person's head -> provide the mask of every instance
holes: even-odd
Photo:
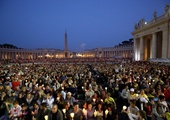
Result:
[[[25,92],[27,91],[27,89],[25,85],[23,88],[22,86],[22,91]]]
[[[126,90],[129,88],[127,84],[125,87]]]
[[[0,85],[0,90],[4,90],[4,86]]]
[[[7,91],[11,90],[11,87],[8,85],[6,86],[5,87]]]
[[[92,110],[92,103],[90,101],[87,106],[88,111],[89,110]]]
[[[47,99],[51,98],[52,94],[53,93],[49,92],[46,94],[47,98]]]
[[[104,97],[106,94],[105,89],[104,91],[103,89],[101,93]]]
[[[27,110],[28,109],[28,105],[25,103],[24,103],[21,105],[22,109],[23,110]]]
[[[170,86],[166,89],[169,91],[170,91]]]
[[[71,92],[68,92],[67,94],[67,98],[70,99],[71,97]]]
[[[32,96],[31,93],[27,93],[27,99],[31,99]]]
[[[89,86],[89,91],[93,90],[92,89],[92,86],[90,84]]]
[[[98,110],[99,109],[103,109],[103,105],[102,102],[99,102],[97,105]]]
[[[142,89],[140,93],[141,95],[145,94],[144,90]]]
[[[130,90],[130,94],[134,94],[134,88],[131,88]]]
[[[160,101],[164,101],[165,100],[165,96],[163,95],[159,95],[159,99]]]
[[[108,98],[112,95],[109,93],[107,93],[106,96]]]
[[[87,107],[87,102],[85,100],[82,104],[82,106],[85,110]]]
[[[96,90],[94,93],[94,98],[97,98],[98,96],[98,92]]]
[[[70,106],[70,105],[69,101],[65,100],[63,105],[66,110],[68,110]]]
[[[39,104],[36,102],[34,102],[33,105],[34,109],[35,109],[39,108]]]
[[[112,104],[108,104],[107,107],[108,110],[111,111],[117,109],[114,107],[116,106]]]
[[[57,97],[61,97],[62,95],[61,91],[60,90],[57,94]]]
[[[157,88],[157,92],[158,94],[161,93],[162,93],[162,92],[161,88]]]
[[[51,112],[52,110],[52,113],[56,113],[58,109],[58,105],[57,104],[53,104],[52,108]]]
[[[19,104],[18,101],[14,101],[13,106],[14,104],[15,109]]]
[[[74,101],[73,106],[74,111],[77,111],[79,108],[79,106],[77,102],[75,102]]]
[[[130,105],[131,107],[135,107],[136,105],[136,101],[134,100],[130,100]]]
[[[41,103],[41,109],[44,110],[46,109],[47,105],[47,104],[48,103],[45,102]]]
[[[26,95],[22,92],[19,92],[18,97],[18,98],[22,98]]]
[[[138,115],[139,119],[146,119],[146,112],[143,110],[139,110]]]

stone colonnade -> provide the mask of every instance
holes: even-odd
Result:
[[[161,30],[163,31],[154,32],[151,34],[149,34],[142,36],[134,38],[134,54],[135,60],[144,60],[160,58],[170,58],[170,31],[166,30]]]
[[[5,50],[0,50],[0,59],[36,59],[40,57],[41,56],[43,56],[42,53],[36,52],[32,52],[28,51],[28,52],[14,51],[8,51],[7,49]]]

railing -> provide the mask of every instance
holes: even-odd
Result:
[[[152,20],[148,22],[144,21],[144,19],[141,19],[138,24],[135,25],[135,30],[137,30],[144,27],[155,23],[165,19],[167,17],[165,13],[163,15],[153,18]],[[170,13],[166,13],[169,15]]]
[[[162,15],[156,18],[156,22],[157,21],[161,20],[165,18],[165,14]]]

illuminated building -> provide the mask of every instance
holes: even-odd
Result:
[[[123,41],[121,44],[117,45],[113,46],[115,47],[109,47],[97,48],[89,50],[87,50],[83,52],[82,53],[82,54],[87,56],[87,54],[95,57],[110,58],[133,58],[133,39],[129,39],[129,41]]]
[[[158,17],[156,12],[154,12],[152,21],[147,22],[143,19],[140,20],[139,23],[135,24],[134,29],[134,30],[132,33],[134,37],[134,60],[139,60],[158,59],[163,59],[170,58],[170,10],[169,5],[166,5],[164,14]]]

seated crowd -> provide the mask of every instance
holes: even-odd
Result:
[[[170,88],[169,84],[170,76],[170,67],[167,65],[158,64],[146,62],[133,62],[109,64],[101,62],[89,65],[85,63],[79,64],[62,64],[64,63],[46,64],[2,65],[0,67],[0,120],[170,120],[170,113],[169,109],[170,101]]]

